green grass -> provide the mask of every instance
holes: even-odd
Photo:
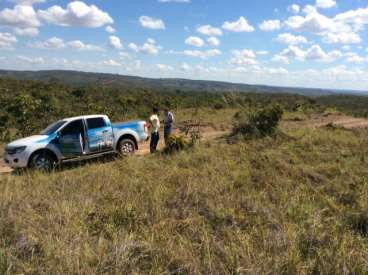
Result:
[[[35,274],[98,274],[102,273],[135,274],[256,274],[262,273],[307,274],[311,273],[332,274],[346,273],[367,274],[368,270],[368,138],[366,130],[356,131],[296,128],[283,123],[283,131],[296,139],[281,137],[229,144],[224,140],[203,143],[194,149],[169,156],[136,157],[104,163],[97,163],[48,175],[35,173],[0,177],[0,272]]]

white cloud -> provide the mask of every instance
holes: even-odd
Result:
[[[62,39],[57,37],[53,37],[45,41],[38,41],[33,43],[29,43],[28,45],[33,48],[44,49],[55,49],[53,50],[69,48],[70,49],[84,51],[103,51],[103,48],[100,47],[95,45],[90,44],[86,44],[79,40],[75,40],[67,42],[66,42]]]
[[[359,64],[363,63],[368,62],[368,57],[362,57],[357,54],[355,54],[353,55],[348,57],[347,60],[348,63],[352,63]]]
[[[212,49],[210,50],[205,51],[195,50],[185,50],[183,53],[184,55],[192,57],[196,57],[200,58],[205,59],[212,57],[221,55],[222,53],[220,50],[216,49]]]
[[[130,43],[128,46],[130,49],[136,52],[148,54],[153,55],[157,55],[161,49],[162,47],[158,45],[157,44],[153,39],[147,39],[147,41],[141,46],[139,46],[134,43]]]
[[[125,52],[119,52],[119,55],[121,59],[131,59],[131,55],[129,53]]]
[[[335,6],[336,6],[336,1],[332,0],[316,0],[316,7],[326,9],[331,8]]]
[[[359,34],[353,32],[345,33],[347,32],[344,32],[340,33],[336,33],[338,34],[330,33],[326,34],[323,39],[323,40],[325,43],[334,44],[358,44],[362,42],[362,40]]]
[[[246,19],[242,16],[237,20],[238,21],[232,22],[227,21],[223,24],[222,28],[228,31],[237,32],[252,32],[255,30],[253,26],[250,25]]]
[[[304,5],[303,12],[303,13],[308,14],[318,13],[318,11],[316,7],[312,5],[306,5],[305,7]]]
[[[36,28],[40,26],[41,24],[34,9],[30,6],[20,5],[16,5],[13,9],[9,9],[7,8],[0,11],[0,25],[1,25],[20,28]]]
[[[192,46],[198,47],[202,47],[206,44],[205,43],[202,39],[198,37],[191,36],[189,37],[185,40],[185,42],[186,44]]]
[[[284,63],[288,63],[290,59],[295,59],[301,61],[310,61],[329,62],[333,62],[342,57],[343,55],[341,52],[336,50],[326,53],[319,45],[315,44],[310,47],[309,49],[305,50],[298,48],[297,46],[291,45],[273,58],[273,61],[283,61]]]
[[[105,29],[106,31],[107,32],[111,34],[112,34],[116,32],[115,28],[111,27],[113,26],[108,25],[108,27],[107,25]]]
[[[341,49],[344,51],[349,51],[351,48],[351,46],[349,45],[344,45]]]
[[[262,22],[259,26],[260,30],[268,32],[273,31],[275,31],[281,29],[281,21],[279,20],[269,20]]]
[[[245,49],[243,50],[236,50],[232,51],[232,53],[233,57],[230,60],[230,64],[241,66],[248,65],[255,65],[259,63],[254,59],[256,58],[256,54],[253,50]]]
[[[39,32],[38,28],[34,28],[30,27],[31,28],[15,28],[14,30],[17,35],[21,36],[25,36],[34,37],[38,35],[39,33]]]
[[[282,33],[284,34],[279,34],[277,38],[276,37],[276,41],[282,43],[291,45],[295,45],[299,44],[306,43],[308,42],[306,38],[303,36],[295,36],[289,33]]]
[[[0,33],[0,48],[12,48],[17,42],[17,38],[13,35],[9,33]]]
[[[16,58],[17,62],[31,64],[33,65],[38,64],[44,64],[45,62],[44,58],[41,57],[33,58],[28,57],[24,56],[17,56]]]
[[[108,43],[110,47],[117,49],[122,49],[123,47],[123,45],[119,37],[115,36],[114,37],[113,35],[109,37],[109,39]]]
[[[352,10],[336,15],[334,19],[337,22],[348,24],[352,24],[355,28],[360,29],[361,29],[363,25],[368,24],[368,7],[364,8],[360,8],[355,10]]]
[[[34,48],[45,49],[61,49],[66,47],[66,45],[63,39],[57,37],[53,37],[45,41],[41,42],[30,43],[29,45]]]
[[[180,67],[179,69],[182,71],[188,71],[192,70],[192,67],[186,63],[183,63]]]
[[[221,42],[217,37],[212,37],[214,36],[210,37],[207,39],[207,41],[209,45],[217,47],[218,46],[222,43]]]
[[[344,81],[349,80],[361,80],[362,78],[361,76],[365,74],[365,72],[361,70],[357,69],[353,70],[352,69],[348,69],[345,65],[340,65],[335,67],[334,67],[323,70],[322,73],[323,77],[329,77],[328,81],[340,79]]]
[[[86,44],[79,40],[73,40],[75,41],[71,41],[67,43],[66,42],[66,46],[72,49],[83,51],[103,51],[103,48],[100,47],[95,45],[90,44]]]
[[[284,64],[290,64],[289,58],[287,56],[275,55],[271,60],[271,61]]]
[[[112,59],[104,61],[101,63],[106,66],[114,67],[118,67],[122,66],[122,64]]]
[[[197,28],[197,32],[198,32],[204,35],[211,36],[221,36],[223,34],[221,29],[214,27],[213,27],[210,25],[204,25]]]
[[[164,64],[156,64],[156,67],[160,70],[158,71],[165,72],[173,71],[174,69],[172,66]]]
[[[256,54],[253,50],[247,49],[243,49],[245,50],[236,50],[232,51],[232,54],[235,56],[239,56],[249,58],[256,58]]]
[[[327,32],[337,31],[335,24],[332,19],[318,13],[311,13],[304,16],[306,17],[300,16],[293,16],[288,18],[285,22],[286,26],[291,29],[295,31],[308,32],[316,34],[319,34]]]
[[[107,24],[111,24],[114,22],[108,13],[101,10],[94,5],[88,5],[83,2],[79,1],[74,1],[69,3],[65,10],[61,7],[56,5],[51,7],[46,10],[39,10],[37,13],[40,18],[49,23],[67,27],[72,26],[79,26],[93,28],[101,27]]]
[[[148,16],[141,16],[139,19],[139,21],[142,27],[150,29],[156,29],[154,30],[164,29],[166,28],[165,25],[164,21],[162,19],[150,17]]]
[[[258,51],[257,50],[256,55],[268,55],[269,53],[269,52],[265,50],[260,50],[262,51]]]
[[[293,4],[288,7],[288,11],[292,13],[297,14],[300,12],[300,6],[296,4]]]
[[[47,1],[45,0],[15,0],[11,1],[21,5],[31,5],[40,3],[44,3]]]

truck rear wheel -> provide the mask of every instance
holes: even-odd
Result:
[[[118,153],[122,156],[131,156],[135,154],[136,149],[134,141],[133,141],[130,139],[123,139],[119,142],[118,147]]]
[[[41,151],[36,153],[31,157],[30,165],[29,165],[31,169],[38,170],[36,171],[48,172],[54,169],[56,163],[54,157],[49,153],[45,151]]]

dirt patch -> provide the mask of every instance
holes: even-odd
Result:
[[[12,171],[12,169],[6,166],[6,165],[2,159],[0,161],[0,174],[2,174],[11,173]]]
[[[222,131],[216,130],[211,126],[205,126],[200,129],[203,141],[213,140],[217,138],[219,138],[230,133],[227,131]],[[146,155],[150,153],[149,142],[146,142],[141,145],[140,144],[140,149],[137,153],[136,155],[141,156],[142,156]],[[164,136],[163,132],[160,132],[160,140],[158,146],[158,150],[162,150],[165,146],[164,140]],[[174,134],[180,134],[180,130],[178,129],[174,129]]]
[[[368,128],[368,119],[349,117],[351,116],[339,115],[330,115],[328,116],[322,116],[315,118],[310,121],[310,125],[316,128],[325,127],[323,126],[332,125],[348,129],[361,128]]]
[[[329,126],[333,126],[341,128],[349,129],[364,128],[368,128],[368,119],[360,118],[355,118],[350,116],[337,114],[335,115],[312,115],[310,119],[305,120],[295,121],[287,121],[287,125],[298,127],[302,126],[314,128],[319,128]]]

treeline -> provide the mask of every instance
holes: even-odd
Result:
[[[333,106],[337,108],[340,111],[347,114],[358,117],[363,117],[368,118],[368,96],[341,95],[336,95],[334,96],[325,96],[318,98],[318,103],[322,106],[330,107]]]
[[[216,93],[210,91],[204,92],[173,90],[151,90],[143,88],[117,88],[105,86],[97,86],[71,87],[53,82],[24,81],[4,78],[0,78],[0,103],[2,107],[0,111],[0,139],[5,140],[15,137],[28,135],[39,131],[51,122],[62,118],[90,114],[108,114],[113,121],[120,121],[139,118],[146,119],[153,106],[161,108],[168,106],[173,109],[196,108],[212,108],[216,109],[233,108],[258,108],[273,104],[278,104],[286,110],[295,111],[325,108],[327,98],[323,98],[323,104],[318,103],[319,99],[313,99],[299,95],[283,94],[241,93],[236,92]]]

